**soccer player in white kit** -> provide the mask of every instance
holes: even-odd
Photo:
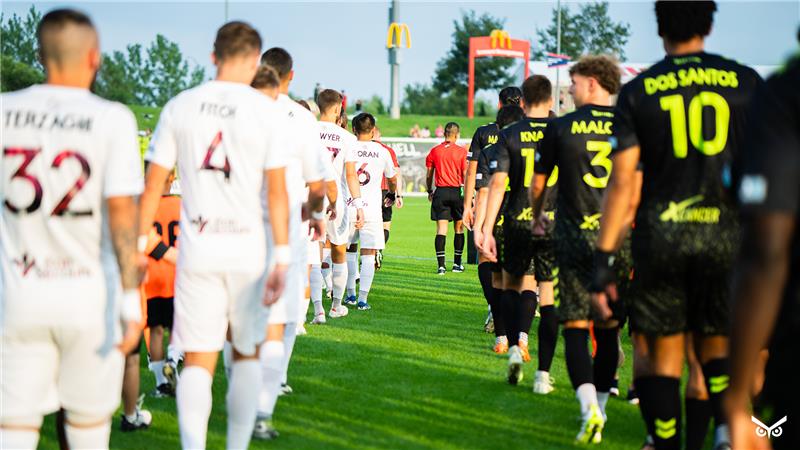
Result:
[[[305,306],[303,302],[306,284],[308,279],[307,247],[309,228],[319,237],[324,236],[325,230],[323,207],[325,185],[323,181],[324,158],[330,158],[324,153],[317,134],[317,121],[310,112],[288,97],[288,87],[293,73],[291,56],[284,49],[272,48],[262,55],[260,67],[252,86],[268,96],[270,87],[278,88],[277,102],[287,119],[288,133],[292,138],[283,152],[287,160],[286,177],[290,211],[289,220],[290,245],[292,254],[283,295],[270,307],[266,339],[260,349],[260,359],[262,366],[262,383],[253,437],[257,439],[271,439],[279,435],[272,425],[272,415],[290,359],[296,335],[297,323]],[[303,224],[304,215],[310,215],[310,222]],[[268,231],[268,244],[271,244]]]
[[[317,100],[320,110],[320,139],[325,147],[329,150],[339,182],[339,190],[336,206],[336,217],[328,221],[327,234],[331,245],[332,273],[332,305],[328,315],[332,318],[342,317],[348,315],[348,308],[342,304],[342,298],[345,290],[347,279],[346,249],[349,244],[350,226],[351,219],[347,213],[348,205],[356,210],[355,228],[360,229],[364,221],[364,214],[359,184],[355,166],[355,155],[356,137],[336,124],[341,114],[343,97],[339,92],[327,88],[318,95]]]
[[[356,157],[357,175],[361,190],[364,213],[364,225],[359,229],[352,225],[349,242],[354,244],[358,242],[361,248],[361,264],[359,293],[357,305],[358,310],[369,310],[368,296],[375,273],[375,256],[377,251],[385,248],[385,240],[383,230],[382,208],[384,200],[381,188],[382,178],[386,177],[389,189],[385,200],[387,204],[394,204],[397,198],[397,173],[390,154],[381,144],[373,141],[375,125],[375,119],[370,113],[361,113],[352,120],[353,130],[357,137],[355,156]]]
[[[171,169],[177,164],[182,190],[181,219],[181,246],[176,267],[174,332],[181,347],[186,353],[185,364],[177,390],[178,420],[183,448],[205,448],[208,420],[211,410],[211,386],[218,355],[229,331],[233,349],[233,359],[227,397],[227,447],[231,449],[247,448],[255,419],[261,380],[258,346],[263,340],[266,327],[266,305],[274,303],[282,294],[291,251],[288,245],[288,206],[284,161],[281,155],[286,148],[286,118],[277,104],[249,86],[259,66],[261,38],[255,29],[243,22],[230,22],[218,29],[212,59],[217,68],[216,79],[181,93],[164,106],[149,150],[151,155],[141,207],[140,234],[146,234],[151,226],[163,184]],[[267,239],[265,233],[265,213],[269,214],[274,245],[268,254],[275,266],[267,270]],[[266,212],[262,201],[265,187],[267,191]]]
[[[36,449],[43,416],[62,408],[66,410],[66,438],[70,448],[108,448],[111,416],[119,405],[125,354],[138,344],[141,316],[138,288],[146,261],[137,247],[137,196],[143,190],[135,117],[125,106],[101,99],[89,92],[101,59],[98,36],[88,16],[74,10],[62,9],[46,13],[37,28],[39,55],[48,77],[45,84],[2,95],[2,158],[0,162],[0,306],[0,444],[3,448]],[[123,291],[121,305],[116,304],[117,296],[108,295],[117,286],[107,286],[106,273],[117,278],[117,267],[107,267],[102,262],[110,245],[108,231],[116,254]],[[126,327],[124,340],[118,348],[120,332],[117,320],[120,312]]]

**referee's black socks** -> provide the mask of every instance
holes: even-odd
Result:
[[[390,230],[384,229],[383,232],[384,236],[385,244],[388,243],[390,234]]]
[[[462,265],[462,255],[465,241],[465,237],[463,232],[461,233],[456,233],[454,236],[454,265]]]
[[[435,238],[435,249],[438,265],[438,267],[445,267],[445,253],[446,235],[441,235],[437,234]]]
[[[655,448],[669,450],[679,450],[681,441],[681,413],[680,378],[657,376],[637,377],[633,382],[640,399],[640,410],[650,435],[654,439]]]

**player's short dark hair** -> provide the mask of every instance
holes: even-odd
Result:
[[[321,113],[325,113],[332,107],[336,106],[337,104],[341,105],[343,100],[342,94],[335,90],[331,89],[323,89],[318,95],[316,101]]]
[[[518,87],[514,86],[510,86],[502,89],[499,93],[499,100],[502,106],[511,105],[519,105],[523,94],[522,90]]]
[[[500,108],[497,113],[495,122],[501,130],[508,125],[523,119],[525,117],[523,109],[517,105],[507,105]]]
[[[660,0],[655,3],[655,9],[658,27],[658,34],[667,41],[679,43],[687,41],[696,36],[706,37],[710,32],[713,21],[713,15],[717,8],[715,1],[666,1]]]
[[[368,113],[361,113],[354,117],[352,121],[352,125],[354,133],[358,135],[362,134],[366,134],[372,131],[375,127],[376,122],[374,116]]]
[[[214,55],[218,61],[223,61],[229,58],[242,55],[246,55],[255,52],[260,52],[262,44],[261,38],[258,32],[250,25],[244,22],[238,21],[231,21],[219,28],[214,44]]]
[[[300,99],[301,100],[297,100],[297,103],[306,109],[310,111],[311,111],[311,108],[307,101]]]
[[[595,78],[604,89],[611,94],[616,94],[619,90],[621,86],[621,71],[616,60],[609,56],[605,55],[591,55],[583,57],[569,69],[569,75],[577,74],[587,77]]]
[[[549,100],[552,96],[552,85],[548,78],[542,75],[537,74],[529,77],[523,82],[522,87],[523,98],[526,106],[530,106],[539,105]]]
[[[451,136],[455,135],[460,132],[460,127],[457,123],[453,122],[449,122],[445,125],[444,132],[445,136]]]
[[[269,65],[261,64],[257,70],[256,74],[251,84],[252,87],[256,89],[274,89],[280,87],[280,79],[276,70]]]
[[[77,10],[64,8],[51,11],[44,15],[37,26],[37,33],[38,48],[40,61],[44,62],[49,59],[61,59],[57,47],[53,45],[48,39],[48,34],[52,32],[59,31],[68,25],[75,25],[88,27],[94,30],[95,28],[89,16]]]
[[[293,61],[291,55],[285,49],[278,47],[273,47],[264,52],[261,57],[261,64],[265,64],[270,66],[277,71],[279,77],[282,81],[288,76],[292,69],[293,65]]]

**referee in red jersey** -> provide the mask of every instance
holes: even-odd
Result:
[[[462,257],[464,242],[464,235],[462,219],[463,211],[463,200],[461,190],[466,176],[467,164],[467,149],[455,144],[460,135],[460,126],[454,122],[449,122],[445,127],[445,141],[431,149],[426,159],[427,174],[426,183],[429,201],[431,201],[431,220],[436,221],[437,227],[435,241],[435,248],[438,265],[438,275],[445,275],[445,247],[448,222],[453,221],[455,234],[454,239],[454,259],[453,272],[463,272]],[[436,187],[433,191],[434,179]]]

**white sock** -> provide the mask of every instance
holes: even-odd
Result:
[[[0,428],[0,444],[2,444],[2,448],[26,450],[33,450],[37,448],[40,432],[26,429]]]
[[[331,252],[330,248],[323,248],[322,255],[322,263],[327,263],[327,268],[321,268],[321,272],[326,289],[330,292],[332,291],[332,269],[333,265],[331,257]]]
[[[156,386],[159,386],[163,384],[167,383],[166,378],[163,373],[163,369],[165,362],[163,359],[158,361],[151,361],[148,365],[150,371],[154,374],[156,381]]]
[[[373,281],[375,272],[375,255],[362,255],[362,260],[360,278],[360,288],[359,301],[367,301],[367,297]]]
[[[602,413],[605,418],[606,415],[606,406],[610,395],[609,392],[597,392],[597,398],[598,404]]]
[[[66,439],[70,449],[108,449],[111,430],[111,419],[100,425],[88,427],[77,427],[73,426],[68,423],[65,426]],[[4,442],[4,448],[12,448],[5,446],[8,444]]]
[[[287,384],[288,373],[288,369],[293,351],[293,349],[296,339],[296,324],[290,323],[285,325],[284,340],[283,339],[284,347],[284,355],[283,359],[281,383],[283,384]]]
[[[311,299],[313,303],[315,315],[323,314],[325,313],[322,301],[322,288],[323,280],[320,265],[312,265],[310,271],[310,281],[309,279]]]
[[[333,296],[333,302],[332,307],[335,308],[340,306],[347,280],[347,264],[340,264],[334,263],[332,270],[333,274],[332,278],[333,284],[332,292]]]
[[[230,380],[231,376],[231,369],[233,362],[233,351],[232,344],[226,340],[223,345],[223,364],[227,380]]]
[[[233,362],[226,401],[227,405],[227,448],[236,450],[248,448],[253,429],[253,425],[256,419],[256,412],[261,383],[261,369],[259,361],[254,359],[238,360]]]
[[[584,383],[576,388],[576,396],[580,404],[582,417],[586,417],[590,409],[591,405],[597,405],[598,401],[597,394],[594,384],[590,383]]]
[[[211,391],[212,377],[210,373],[200,366],[188,366],[183,369],[180,382],[177,387],[176,398],[179,425],[182,447],[186,449],[206,449],[206,440],[208,421],[210,415],[212,403],[212,395]]]
[[[346,254],[347,268],[348,272],[347,277],[347,281],[346,290],[348,296],[355,295],[356,289],[356,280],[358,272],[358,254],[355,252],[347,252]]]
[[[283,342],[277,341],[267,341],[261,345],[259,358],[261,365],[261,372],[262,376],[261,391],[258,397],[258,417],[261,418],[271,417],[279,394],[282,375],[282,368],[284,355],[285,351]]]
[[[177,364],[179,360],[183,359],[183,352],[179,349],[177,345],[170,343],[167,347],[167,358]]]
[[[299,308],[300,315],[297,319],[297,323],[300,325],[306,323],[307,315],[310,305],[310,298],[304,297],[302,301],[300,309]]]

